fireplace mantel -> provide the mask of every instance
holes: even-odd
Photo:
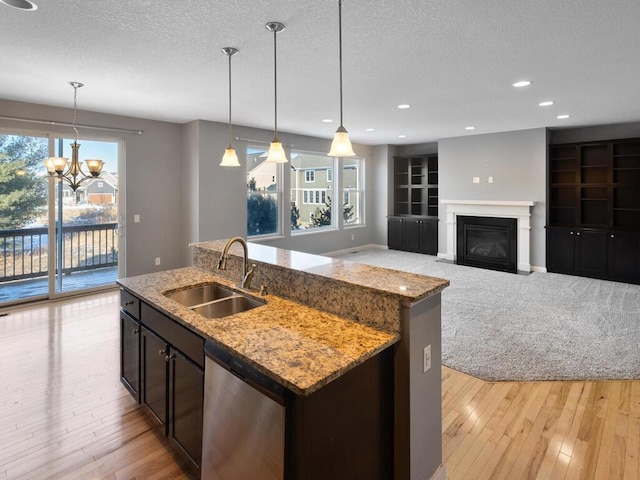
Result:
[[[517,265],[518,271],[531,272],[530,255],[530,224],[531,208],[535,205],[535,201],[501,201],[479,200],[441,200],[440,203],[446,206],[446,251],[443,258],[456,262],[456,215],[462,215],[511,218],[517,218],[518,230],[517,240],[518,246],[517,250],[518,254]]]

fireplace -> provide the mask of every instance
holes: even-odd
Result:
[[[508,272],[517,274],[517,219],[511,218],[464,216],[458,215],[457,220],[457,248],[456,263],[464,265]]]
[[[437,255],[446,260],[457,263],[457,219],[461,216],[489,217],[517,219],[517,271],[524,273],[531,272],[530,255],[531,229],[530,223],[531,217],[531,209],[535,206],[535,201],[503,200],[449,200],[441,199],[440,203],[446,206],[446,238],[445,245],[446,251]]]

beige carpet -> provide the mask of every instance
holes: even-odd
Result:
[[[550,273],[533,273],[529,275],[517,275],[438,262],[434,256],[379,249],[371,249],[339,256],[343,259],[447,279],[452,283],[442,294],[442,326],[443,364],[486,380],[524,380],[640,379],[640,286]]]

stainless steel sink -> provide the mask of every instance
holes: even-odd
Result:
[[[191,308],[220,299],[233,296],[238,294],[236,292],[221,285],[213,283],[215,284],[207,284],[195,287],[165,293],[164,295],[169,298],[186,307]]]
[[[264,305],[265,303],[258,300],[240,295],[237,295],[225,298],[194,308],[193,311],[207,318],[220,318],[224,317],[245,311]]]
[[[212,283],[186,289],[166,292],[164,295],[182,305],[207,318],[221,318],[255,308],[263,305],[267,303],[247,296],[216,283]]]

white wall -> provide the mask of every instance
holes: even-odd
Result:
[[[531,219],[531,267],[546,267],[545,253],[546,181],[547,130],[543,128],[527,130],[441,139],[438,144],[439,176],[439,198],[450,200],[492,200],[535,201]],[[446,247],[446,210],[440,204],[439,213],[439,252],[443,254]],[[475,185],[471,179],[475,176],[480,177],[480,183]],[[493,183],[489,184],[487,179],[493,176]]]

